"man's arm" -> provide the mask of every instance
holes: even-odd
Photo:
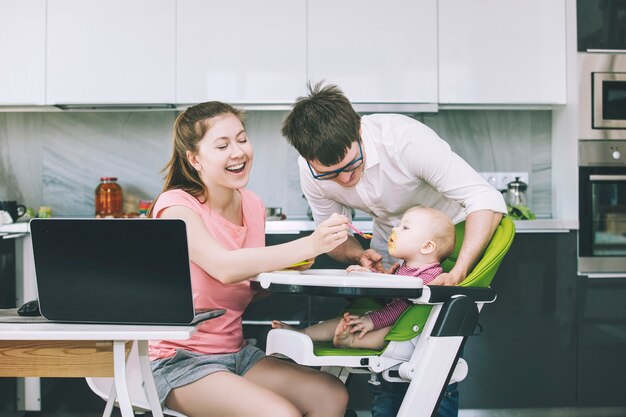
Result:
[[[337,261],[347,264],[358,264],[365,250],[358,241],[357,239],[352,236],[348,236],[348,239],[343,243],[331,251],[327,253],[330,257]]]
[[[478,258],[481,256],[496,230],[502,217],[501,213],[488,210],[479,210],[468,215],[466,219],[465,228],[464,239],[456,264],[449,273],[443,273],[433,280],[429,285],[443,285],[450,286],[457,285],[462,282],[477,262]]]

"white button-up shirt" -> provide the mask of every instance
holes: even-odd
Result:
[[[315,222],[319,224],[335,212],[350,216],[350,207],[364,211],[373,217],[373,238],[370,246],[387,258],[387,242],[393,227],[399,225],[402,215],[408,208],[419,205],[435,208],[447,214],[456,223],[464,220],[469,213],[486,209],[503,213],[507,212],[502,194],[489,184],[466,162],[451,150],[450,146],[426,125],[406,116],[394,114],[377,114],[361,117],[361,134],[365,161],[361,179],[353,188],[345,188],[333,181],[320,181],[313,178],[305,160],[300,155],[299,162],[301,186],[311,208]],[[383,259],[388,263],[391,259]]]

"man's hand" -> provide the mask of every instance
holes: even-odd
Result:
[[[432,281],[427,285],[440,286],[454,286],[458,285],[462,282],[465,277],[459,273],[454,271],[454,269],[447,273],[443,273],[438,276]]]
[[[381,262],[382,260],[382,255],[381,255],[373,249],[366,249],[362,254],[359,260],[360,265],[367,268],[371,271],[382,273],[386,272]]]
[[[372,321],[368,315],[356,316],[358,315],[352,315],[347,312],[344,315],[344,319],[350,328],[350,333],[360,332],[357,338],[361,339],[365,334],[374,329],[374,325]]]

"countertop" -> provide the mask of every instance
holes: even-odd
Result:
[[[516,233],[556,233],[567,232],[571,230],[578,230],[578,220],[550,219],[540,219],[536,220],[521,220],[515,221]],[[294,219],[278,221],[266,221],[266,233],[271,234],[296,234],[302,231],[313,231],[315,227],[315,222],[306,219]],[[0,234],[21,234],[29,232],[28,222],[19,222],[17,223],[0,225]],[[355,220],[353,223],[356,227],[365,232],[372,232],[372,220]]]
[[[514,221],[517,233],[564,233],[573,230],[578,230],[579,225],[577,220],[553,219],[540,219],[536,220],[518,220]],[[266,233],[271,234],[285,234],[298,233],[301,231],[313,231],[315,227],[315,223],[307,219],[289,219],[291,220],[273,221],[266,222]],[[352,223],[363,232],[372,232],[372,220],[356,220]]]

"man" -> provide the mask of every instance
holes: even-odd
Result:
[[[490,185],[427,126],[406,116],[394,114],[377,114],[360,117],[338,86],[318,84],[309,87],[309,96],[299,98],[284,123],[282,133],[293,147],[300,153],[299,164],[301,186],[311,208],[316,223],[320,223],[335,212],[349,215],[350,207],[364,211],[373,217],[373,237],[370,248],[366,251],[353,236],[328,254],[333,258],[347,264],[360,264],[383,272],[394,263],[387,250],[387,239],[407,208],[417,205],[432,207],[442,211],[451,217],[455,223],[466,220],[464,241],[455,266],[450,272],[439,275],[430,285],[457,285],[466,277],[492,237],[506,208],[502,195]],[[406,391],[407,384],[382,384],[382,389],[374,393],[372,417],[395,416]],[[454,384],[449,386],[438,410],[440,416],[458,416],[458,392]]]

